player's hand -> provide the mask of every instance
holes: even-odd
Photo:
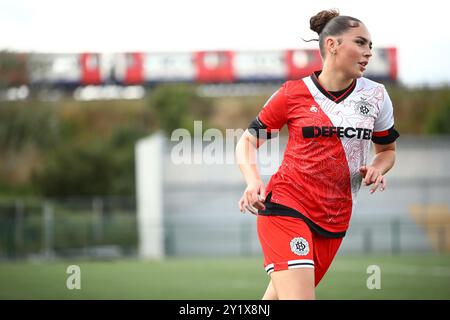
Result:
[[[363,181],[362,181],[365,186],[373,185],[370,190],[370,194],[373,194],[377,189],[379,185],[380,187],[380,191],[383,191],[386,187],[386,180],[381,171],[375,167],[371,166],[361,166],[359,169],[360,174],[363,178]]]
[[[265,199],[265,190],[264,183],[260,180],[249,183],[243,194],[243,195],[239,201],[239,209],[243,214],[247,209],[251,213],[257,215],[259,210],[264,210],[265,208],[263,203]]]

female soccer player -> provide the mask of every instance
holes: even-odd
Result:
[[[271,279],[262,299],[315,299],[315,288],[326,272],[335,256],[348,227],[356,196],[362,182],[371,186],[370,193],[374,193],[379,187],[382,192],[386,187],[385,174],[393,167],[395,159],[395,141],[399,135],[394,127],[392,103],[383,85],[362,77],[371,56],[371,37],[365,25],[358,19],[347,16],[340,16],[337,10],[325,10],[310,18],[310,28],[318,33],[320,52],[323,59],[323,69],[302,79],[285,82],[269,99],[239,141],[236,148],[236,159],[248,185],[239,202],[240,210],[257,214],[257,230],[264,257],[264,266]],[[261,180],[255,161],[256,150],[265,140],[273,137],[286,123],[288,127],[289,137],[281,166],[271,178],[267,186]],[[375,156],[371,163],[366,164],[371,142],[374,142]]]

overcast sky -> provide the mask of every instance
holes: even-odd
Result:
[[[450,84],[450,46],[449,17],[443,0],[412,1],[382,0],[365,1],[357,0],[307,0],[134,0],[0,0],[0,49],[46,52],[73,52],[90,51],[107,53],[129,51],[186,51],[219,49],[240,50],[289,49],[317,47],[317,42],[305,43],[300,39],[317,37],[309,28],[309,18],[322,9],[337,8],[345,15],[351,15],[363,21],[369,29],[375,47],[394,46],[399,50],[399,75],[401,82],[410,85],[437,84]]]

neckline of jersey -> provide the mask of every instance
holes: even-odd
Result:
[[[356,86],[357,79],[354,79],[348,88],[346,88],[344,93],[337,97],[335,96],[322,86],[319,81],[318,78],[322,70],[320,70],[312,73],[310,77],[313,82],[319,91],[326,97],[337,104],[341,102],[347,98],[352,93]]]

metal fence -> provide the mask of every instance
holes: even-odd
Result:
[[[137,241],[136,226],[135,201],[133,198],[105,198],[97,197],[92,199],[81,198],[36,200],[22,199],[0,203],[0,259],[71,257],[96,257],[111,258],[135,254]]]
[[[136,210],[136,199],[132,197],[97,197],[92,199],[80,198],[36,200],[22,199],[0,203],[0,259],[34,258],[39,259],[49,259],[57,257],[115,258],[137,255],[138,240]],[[437,193],[450,194],[450,185],[445,181],[426,182],[410,181],[391,181],[389,189],[373,198],[362,191],[347,234],[340,249],[340,254],[365,253],[382,253],[386,254],[450,252],[450,215],[448,203],[435,204]],[[256,231],[256,217],[250,214],[241,214],[236,205],[243,189],[242,185],[187,184],[169,185],[164,186],[164,246],[166,256],[248,256],[261,254]],[[150,226],[148,232],[154,232]]]

